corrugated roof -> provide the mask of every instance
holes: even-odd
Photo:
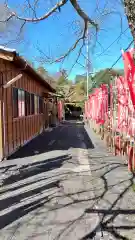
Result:
[[[42,84],[44,84],[50,91],[55,92],[57,91],[45,80],[47,79],[45,79],[32,67],[25,59],[20,56],[19,55],[19,54],[15,49],[7,48],[3,46],[0,45],[0,51],[3,52],[11,54],[13,54],[13,58],[12,62],[13,62],[19,67],[23,68],[23,72],[24,71],[31,75],[35,75],[34,76],[37,80],[38,81],[42,82]]]

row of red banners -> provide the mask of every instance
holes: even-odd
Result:
[[[93,93],[89,95],[89,99],[85,102],[85,115],[86,117],[94,120],[98,124],[104,124],[108,119],[109,117],[111,125],[115,130],[126,134],[131,136],[135,136],[135,68],[133,56],[134,49],[130,50],[122,53],[122,55],[124,63],[124,77],[122,76],[116,78],[114,83],[113,84],[113,85],[108,86],[104,84],[103,84],[98,88],[95,89]],[[114,98],[116,98],[116,108],[115,113],[113,108],[114,102]],[[110,99],[109,104],[109,108],[108,105],[108,99]],[[114,93],[115,91],[116,95]]]
[[[85,102],[85,115],[89,118],[93,119],[94,120],[99,124],[104,124],[108,110],[108,89],[106,85],[104,84],[102,84],[100,88],[96,88],[93,94],[89,95],[89,100]]]

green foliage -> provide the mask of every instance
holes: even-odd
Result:
[[[75,81],[74,85],[71,80],[70,82],[67,75],[66,70],[61,71],[61,75],[57,81],[56,82],[56,90],[57,94],[61,96],[62,99],[63,97],[65,101],[71,103],[76,102],[76,106],[84,107],[84,102],[86,98],[86,87],[87,79],[86,75],[80,76],[82,75],[76,75]],[[92,92],[94,88],[99,87],[101,83],[109,84],[110,81],[112,76],[114,77],[117,75],[123,75],[123,70],[116,70],[112,69],[110,73],[109,69],[103,69],[96,73],[94,77],[90,76],[89,77],[89,93],[91,93]],[[42,66],[41,66],[36,70],[43,76],[48,76],[48,74],[44,67]]]
[[[56,82],[53,78],[49,76],[48,72],[43,66],[39,66],[37,69],[37,72],[44,78],[47,83],[51,85],[55,90],[56,87]]]
[[[123,76],[124,74],[124,70],[122,69],[113,69],[111,70],[107,69],[103,69],[96,73],[94,77],[92,77],[92,84],[90,88],[89,89],[89,93],[92,93],[95,87],[96,88],[100,86],[100,85],[104,83],[105,84],[109,85],[110,81],[114,81],[113,80],[115,76],[121,76],[119,75]]]
[[[65,77],[65,76],[62,75],[62,77],[61,75],[57,81],[58,86],[59,85],[63,85],[68,83],[68,81]]]
[[[109,69],[104,69],[102,70],[101,70],[97,73],[95,75],[92,79],[92,82],[94,82],[93,87],[98,87],[103,83],[107,84],[108,85],[112,78],[113,77],[117,76],[118,75],[123,75],[124,73],[124,71],[120,69],[116,70],[114,69],[113,68],[110,72]]]
[[[48,75],[48,71],[42,66],[40,66],[37,68],[37,72],[44,77],[47,75]]]
[[[83,78],[78,79],[78,81],[74,84],[73,85],[72,81],[69,81],[67,76],[63,74],[62,75],[58,80],[57,83],[57,93],[64,97],[64,100],[67,102],[71,103],[76,102],[76,106],[78,106],[82,107],[84,104],[85,97],[86,93],[86,86],[85,82]]]
[[[84,83],[86,80],[86,76],[78,75],[76,75],[75,80],[75,84],[76,84],[83,81]]]
[[[59,77],[57,81],[57,85],[64,85],[69,83],[68,76],[66,70],[63,69],[61,72],[61,76]]]
[[[78,85],[79,85],[80,89],[85,92],[86,92],[86,82],[85,81],[81,81]]]
[[[75,84],[80,85],[82,90],[83,90],[86,95],[87,80],[87,77],[86,76],[76,75],[75,82]],[[89,85],[88,88],[90,89],[92,85],[92,81],[91,76],[89,76],[89,80],[88,81]]]

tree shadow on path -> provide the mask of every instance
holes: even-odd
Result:
[[[119,215],[123,215],[124,217],[131,216],[135,216],[135,209],[133,208],[127,208],[120,205],[120,201],[124,199],[128,201],[128,196],[127,198],[128,192],[130,192],[131,191],[134,198],[134,194],[132,191],[132,187],[134,183],[134,174],[129,177],[118,181],[118,183],[114,184],[110,184],[109,181],[109,172],[111,175],[114,171],[114,177],[115,175],[115,169],[120,175],[124,168],[127,170],[125,164],[118,162],[117,165],[113,166],[115,164],[111,161],[110,164],[101,167],[96,169],[95,167],[94,172],[99,171],[99,178],[102,182],[104,187],[102,192],[99,197],[98,200],[96,200],[93,208],[89,208],[84,211],[88,214],[94,214],[92,213],[98,214],[99,218],[99,223],[95,228],[94,230],[84,236],[81,240],[85,240],[92,239],[96,236],[96,232],[100,230],[101,234],[101,237],[104,232],[105,232],[113,236],[115,238],[113,239],[129,240],[132,238],[130,237],[128,238],[123,232],[130,230],[135,230],[135,224],[131,226],[131,222],[129,220],[129,224],[122,222],[117,222],[117,226],[113,224],[115,223],[114,222]],[[117,192],[117,196],[116,198],[116,193],[114,194],[112,190],[114,186],[118,188]],[[108,193],[112,194],[112,199],[106,199],[105,197]],[[106,207],[104,207],[100,206],[101,200],[102,200],[106,203]],[[109,169],[104,171],[101,175],[100,170],[106,169],[104,168],[109,165]],[[97,186],[94,186],[94,190],[96,191]],[[134,231],[134,235],[132,239],[134,239],[135,237],[135,233]],[[113,193],[115,197],[113,202]],[[121,190],[120,185],[123,189]],[[97,177],[98,173],[96,173]],[[107,208],[107,204],[109,204],[108,206]],[[98,166],[98,162],[97,165]]]

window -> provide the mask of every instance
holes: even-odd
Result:
[[[14,118],[19,117],[42,113],[43,113],[43,98],[23,90],[15,88],[13,88],[13,116]]]
[[[18,89],[18,116],[20,117],[25,116],[25,91]]]
[[[13,116],[14,118],[18,117],[18,89],[17,88],[13,88]]]
[[[25,93],[25,115],[27,116],[31,114],[30,111],[30,93],[26,92]]]
[[[14,118],[18,117],[25,116],[25,91],[21,90],[22,89],[13,88],[13,116]]]
[[[34,97],[35,109],[35,114],[38,114],[39,112],[39,97],[35,95]]]
[[[42,97],[39,97],[39,112],[40,114],[43,113],[43,101]]]
[[[38,112],[38,102],[36,94],[34,97],[34,102],[35,110],[35,114],[39,113]]]
[[[32,114],[33,116],[34,112],[34,94],[31,94],[30,97],[30,101],[31,109],[30,114]]]

